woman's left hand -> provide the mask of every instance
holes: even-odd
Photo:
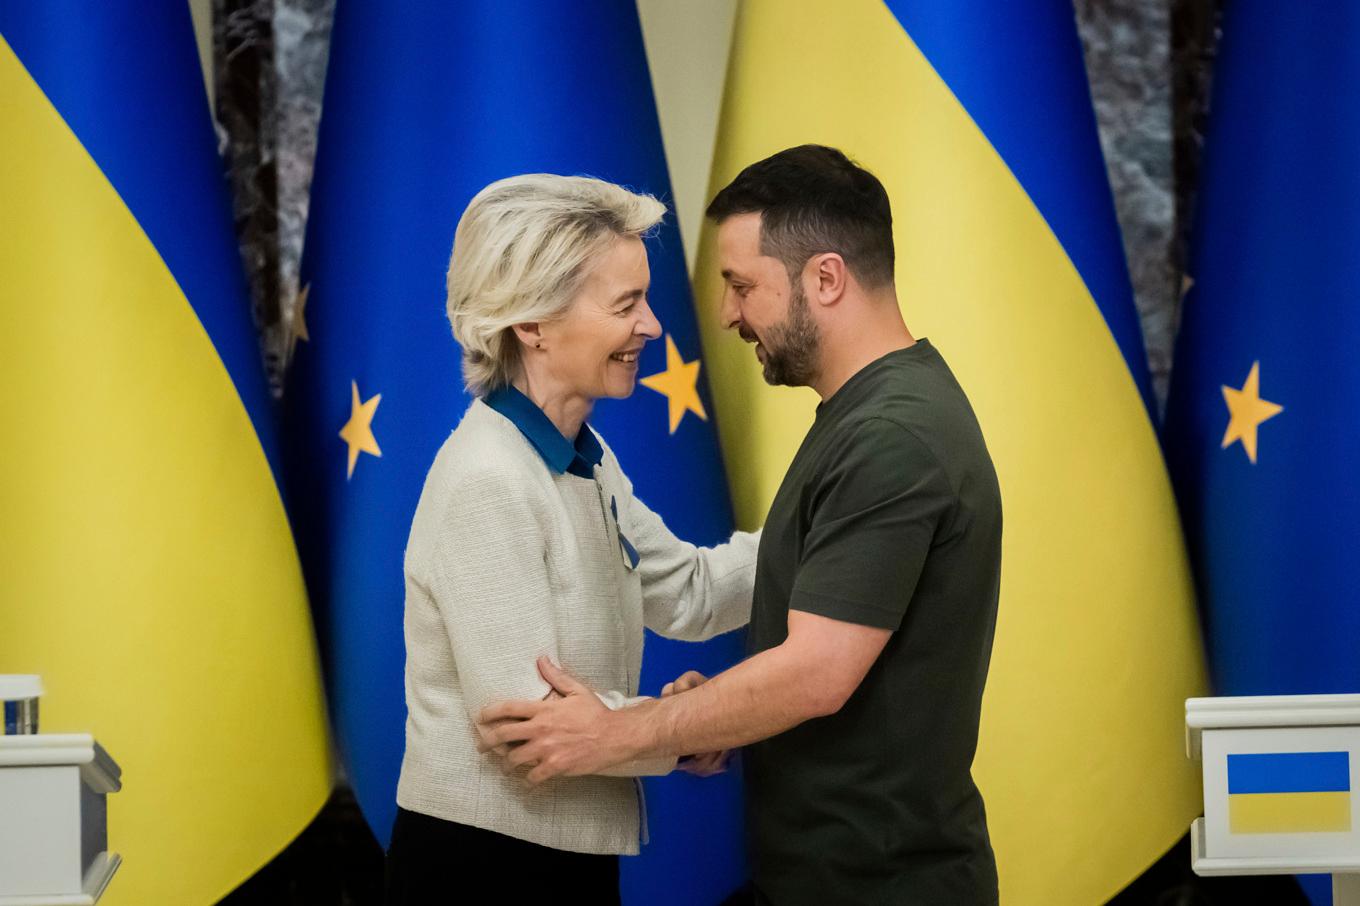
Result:
[[[702,777],[707,777],[725,772],[727,761],[730,755],[730,749],[707,753],[684,757],[677,762],[677,769]]]
[[[678,769],[702,777],[710,776],[724,772],[731,750],[722,750],[681,757],[677,765]],[[662,699],[688,691],[706,682],[708,678],[697,671],[688,671],[672,682],[665,685],[661,693]]]

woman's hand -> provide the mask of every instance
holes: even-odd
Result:
[[[711,776],[725,771],[727,761],[730,754],[729,750],[683,756],[676,765],[679,769],[698,776]],[[687,671],[671,683],[667,683],[662,689],[661,698],[665,698],[691,690],[706,682],[708,678],[696,671]]]
[[[675,694],[693,689],[707,681],[707,677],[696,671],[691,670],[683,674],[675,680],[665,685],[662,690],[661,697],[665,698]]]

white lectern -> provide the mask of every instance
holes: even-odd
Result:
[[[1360,702],[1360,694],[1199,698],[1186,701],[1187,750],[1190,757],[1203,760],[1204,816],[1191,824],[1192,868],[1199,875],[1304,874],[1331,873],[1335,906],[1360,906]]]
[[[107,852],[106,795],[121,788],[119,767],[90,735],[83,734],[0,735],[0,906],[91,906],[97,901],[120,863],[120,856]]]

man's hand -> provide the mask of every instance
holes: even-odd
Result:
[[[625,738],[618,714],[609,710],[590,688],[545,657],[540,657],[537,663],[540,674],[561,697],[550,696],[541,701],[515,701],[489,706],[480,713],[477,723],[483,750],[497,752],[502,745],[510,747],[504,757],[510,770],[528,766],[527,780],[532,786],[557,776],[575,776],[598,773],[607,768],[630,760],[636,756]]]
[[[487,733],[494,725],[478,723],[474,725],[479,737],[476,747],[478,751],[483,754],[491,752],[499,756],[507,756],[511,747],[507,744],[494,745],[488,742]],[[541,700],[548,701],[561,699],[565,697],[554,688],[550,689]],[[494,726],[517,722],[514,720],[498,721]]]
[[[679,769],[698,776],[711,776],[725,771],[727,761],[731,750],[720,751],[697,754],[682,758],[677,765]],[[688,691],[706,682],[708,678],[696,671],[688,671],[672,682],[664,685],[660,697],[665,698]]]

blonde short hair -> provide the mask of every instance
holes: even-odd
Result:
[[[520,367],[521,351],[511,325],[553,319],[567,310],[588,273],[588,263],[617,237],[642,236],[662,220],[666,207],[656,199],[598,179],[541,174],[527,174],[497,181],[484,188],[470,201],[457,226],[447,278],[447,312],[454,336],[463,350],[463,379],[469,392],[479,397],[511,382]]]

